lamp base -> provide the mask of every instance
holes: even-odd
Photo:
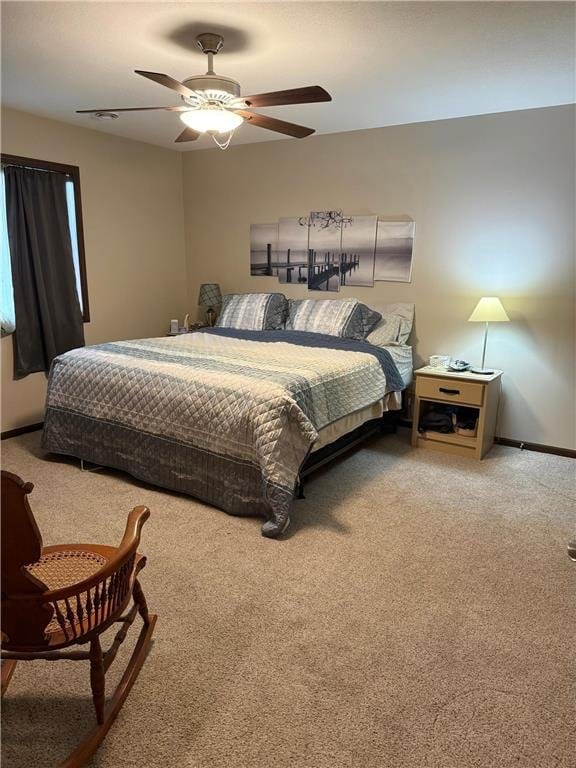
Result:
[[[491,375],[495,373],[494,369],[481,368],[477,368],[473,367],[469,369],[469,372],[474,374],[481,375]]]

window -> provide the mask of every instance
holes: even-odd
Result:
[[[79,167],[1,154],[2,169],[8,165],[16,165],[54,173],[66,174],[66,201],[77,292],[84,322],[89,322],[89,313],[82,222]],[[3,335],[12,332],[15,327],[15,318],[9,243],[6,214],[6,190],[3,169],[0,181],[0,211],[1,243],[0,266],[0,317]]]
[[[4,182],[4,175],[2,170],[0,181],[0,230],[1,242],[0,265],[0,318],[2,335],[8,334],[13,332],[15,327],[15,318],[10,259],[6,215],[5,187]]]

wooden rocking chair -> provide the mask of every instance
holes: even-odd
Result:
[[[24,482],[16,475],[2,470],[1,551],[2,590],[1,601],[2,636],[1,694],[5,693],[18,660],[89,660],[91,688],[97,723],[59,768],[77,768],[84,765],[102,742],[128,694],[146,657],[157,617],[149,613],[137,576],[146,563],[146,558],[137,553],[141,529],[151,512],[145,506],[135,507],[129,515],[125,532],[119,547],[85,544],[56,545],[43,548],[41,535],[26,497],[33,490],[33,484]],[[144,622],[135,648],[120,683],[106,705],[105,698],[105,675],[138,611]],[[99,636],[115,622],[122,624],[109,649],[103,653]],[[89,650],[63,650],[73,646],[89,644]],[[133,605],[125,614],[132,597]]]

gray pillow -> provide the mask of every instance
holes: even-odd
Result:
[[[216,327],[250,330],[277,330],[282,329],[287,309],[287,301],[284,295],[279,293],[249,293],[245,294],[228,294],[223,297],[222,306]]]
[[[364,304],[358,304],[358,313],[361,317],[362,329],[363,334],[362,338],[366,339],[369,334],[376,328],[381,320],[382,316],[380,313]]]
[[[380,314],[359,303],[357,299],[350,298],[334,300],[315,300],[309,299],[289,301],[289,316],[285,327],[288,329],[319,333],[354,339],[363,340],[380,319]]]

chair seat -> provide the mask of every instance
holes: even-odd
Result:
[[[40,560],[25,566],[27,571],[41,581],[51,590],[60,589],[82,581],[91,576],[107,564],[108,559],[98,553],[85,550],[58,550],[42,554]]]
[[[69,548],[64,545],[55,545],[43,549],[39,560],[24,566],[27,571],[42,582],[51,591],[75,585],[89,578],[102,569],[117,552],[118,548],[102,545],[75,545]],[[52,642],[65,631],[70,630],[75,637],[81,636],[96,619],[95,590],[89,590],[91,605],[86,604],[85,598],[88,593],[84,593],[82,601],[84,614],[86,620],[84,624],[78,622],[77,617],[70,614],[69,608],[64,601],[57,601],[65,625],[61,625],[55,615],[45,629],[46,635],[52,636]],[[88,623],[88,616],[95,618]]]

